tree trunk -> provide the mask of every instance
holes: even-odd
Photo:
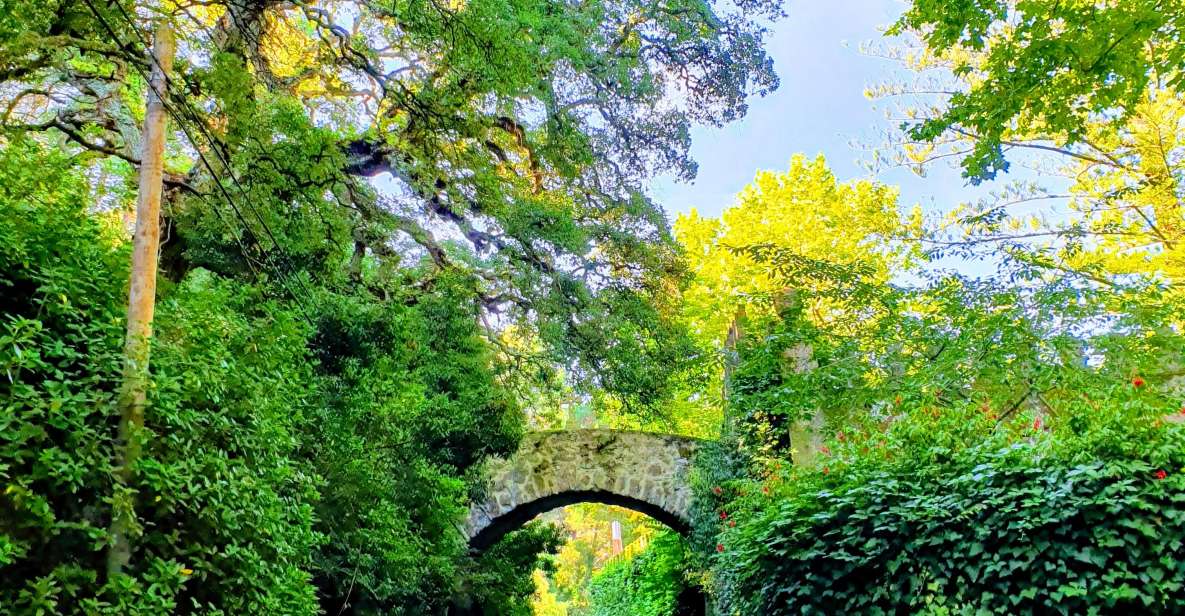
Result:
[[[115,489],[113,496],[108,563],[108,577],[121,574],[131,557],[131,536],[136,526],[131,484],[135,465],[140,454],[146,395],[149,379],[149,360],[156,287],[157,264],[160,238],[160,207],[162,192],[163,156],[166,138],[166,110],[161,96],[167,92],[166,74],[171,70],[175,46],[172,30],[167,22],[162,21],[156,31],[153,53],[154,60],[147,95],[130,282],[123,378],[118,401],[120,412],[119,432],[116,450]]]

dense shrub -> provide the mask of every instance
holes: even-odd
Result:
[[[685,542],[677,533],[667,531],[659,533],[645,550],[631,558],[614,561],[599,571],[590,583],[590,601],[589,616],[673,616],[679,606],[680,595],[684,594],[689,585],[686,576]]]
[[[117,493],[112,477],[117,414],[113,397],[120,381],[128,255],[118,217],[89,210],[89,188],[72,160],[23,143],[0,152],[0,533],[0,612],[16,614],[411,614],[440,613],[469,576],[478,576],[456,523],[463,514],[475,467],[485,456],[512,450],[522,429],[521,413],[496,381],[491,354],[479,331],[468,279],[445,272],[425,276],[414,287],[397,278],[374,282],[386,299],[324,283],[299,305],[273,284],[239,276],[229,257],[179,269],[160,279],[144,452],[129,490]],[[549,546],[546,531],[537,531],[515,549],[483,560],[498,576],[485,579],[500,605],[519,604],[527,595],[536,552]],[[132,564],[123,575],[108,580],[104,572],[112,499],[132,504],[137,517]]]
[[[8,613],[79,613],[158,614],[172,612],[312,614],[318,611],[308,572],[313,548],[322,540],[312,527],[317,478],[295,455],[309,389],[304,331],[293,315],[246,288],[195,273],[160,303],[151,406],[145,422],[151,432],[132,492],[115,496],[133,500],[138,516],[137,557],[127,576],[107,581],[102,575],[113,490],[111,470],[125,303],[127,252],[101,224],[105,218],[85,211],[85,186],[65,158],[15,146],[0,159],[0,283],[5,299],[0,325],[0,358],[5,374],[0,387],[0,601]]]
[[[983,451],[956,465],[911,468],[906,465],[817,483],[818,490],[737,510],[739,525],[721,539],[724,550],[714,557],[722,602],[737,614],[855,613],[1016,614],[1173,613],[1185,602],[1185,448],[1180,433],[1173,433],[1171,453],[1155,465],[1145,461],[1111,461],[1066,465],[1040,454],[1037,445],[1021,445],[1001,451]]]

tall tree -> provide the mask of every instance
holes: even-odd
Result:
[[[185,55],[171,100],[207,165],[194,159],[195,150],[177,149],[172,184],[179,188],[174,216],[204,208],[234,219],[226,199],[251,201],[232,234],[244,254],[224,260],[229,267],[317,272],[298,255],[285,253],[276,241],[304,231],[283,223],[299,216],[281,206],[276,184],[320,189],[349,214],[348,227],[334,230],[353,255],[348,265],[334,264],[359,281],[369,268],[427,258],[435,268],[456,267],[474,274],[474,293],[494,322],[524,321],[543,341],[551,360],[572,364],[570,373],[621,391],[623,399],[650,402],[660,377],[599,378],[629,355],[646,357],[645,339],[672,335],[655,323],[654,301],[676,286],[679,270],[662,212],[645,196],[645,180],[661,171],[691,178],[696,167],[688,155],[690,124],[719,124],[744,114],[746,96],[776,87],[771,60],[762,52],[763,20],[780,14],[777,0],[565,3],[488,0],[448,3],[420,0],[383,5],[370,2],[246,2],[179,4],[171,13]],[[12,92],[5,130],[47,132],[75,147],[135,161],[128,145],[137,138],[125,121],[136,114],[118,84],[142,72],[147,8],[124,3],[68,4],[19,3],[4,37],[4,79]],[[314,126],[337,138],[284,152],[282,120],[266,111],[279,101],[291,101]],[[214,216],[205,216],[209,234],[231,240]],[[361,179],[378,176],[379,191]],[[661,356],[645,372],[661,372]],[[634,331],[640,317],[653,323]],[[627,344],[617,356],[604,352]]]
[[[739,195],[736,203],[716,219],[703,217],[694,211],[678,219],[674,227],[694,277],[683,294],[682,319],[704,347],[723,352],[730,326],[739,315],[755,319],[775,314],[776,299],[787,292],[786,277],[773,275],[760,256],[774,250],[796,265],[798,290],[809,298],[811,319],[847,333],[867,325],[868,313],[835,303],[832,292],[854,276],[861,285],[886,284],[919,256],[915,243],[898,241],[908,228],[918,229],[919,220],[915,212],[907,218],[898,208],[896,188],[868,180],[838,181],[821,156],[812,160],[796,154],[785,172],[762,171]],[[715,362],[706,382],[691,383],[681,400],[684,430],[713,436],[721,425],[722,363]]]

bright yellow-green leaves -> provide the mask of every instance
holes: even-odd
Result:
[[[1110,274],[1152,274],[1175,283],[1185,280],[1185,210],[1182,205],[1182,179],[1185,173],[1185,102],[1175,92],[1159,91],[1140,103],[1122,131],[1113,131],[1106,125],[1092,125],[1091,134],[1097,145],[1097,160],[1073,159],[1066,170],[1077,179],[1071,187],[1072,207],[1084,228],[1096,236],[1089,250],[1067,254],[1067,263],[1076,268],[1097,267]]]
[[[739,309],[762,311],[760,297],[781,292],[784,283],[772,280],[767,266],[736,250],[758,245],[767,245],[788,250],[800,256],[843,266],[859,265],[870,269],[867,282],[886,282],[909,266],[918,253],[913,245],[901,241],[909,229],[919,227],[917,214],[906,222],[898,209],[898,189],[867,180],[839,182],[821,157],[811,160],[797,154],[786,172],[761,172],[739,196],[735,206],[725,211],[720,219],[703,218],[695,211],[678,219],[674,228],[696,280],[685,293],[685,315],[699,336],[718,345],[724,341],[730,322]],[[820,305],[814,315],[824,319],[826,313]]]
[[[954,51],[951,68],[959,78],[977,73],[951,96],[948,103],[936,116],[905,124],[914,139],[933,140],[950,130],[971,132],[978,137],[963,159],[964,175],[976,183],[1010,169],[1004,153],[1009,144],[1007,133],[1017,127],[1039,127],[1043,134],[1057,138],[1057,146],[1082,144],[1089,124],[1102,117],[1115,121],[1136,106],[1150,88],[1181,86],[1185,44],[1181,35],[1185,14],[1180,1],[1132,0],[1112,2],[1048,0],[988,1],[916,0],[889,32],[916,34],[937,57]],[[975,51],[973,59],[960,56],[965,50]]]
[[[1182,100],[1184,42],[1181,37],[1182,4],[1139,0],[1103,3],[1030,0],[1019,2],[940,2],[917,0],[891,32],[905,35],[920,47],[891,54],[921,76],[916,85],[900,84],[879,88],[871,95],[914,94],[913,103],[897,110],[907,119],[893,159],[918,170],[940,159],[960,159],[971,181],[994,178],[1014,182],[991,198],[952,210],[946,222],[952,236],[938,246],[974,250],[996,259],[1003,253],[1044,265],[1052,276],[1071,276],[1104,286],[1135,277],[1151,278],[1177,288],[1185,272],[1181,243],[1185,236],[1185,104]],[[1024,170],[1007,177],[995,173],[1009,170],[1008,161],[1024,163]]]

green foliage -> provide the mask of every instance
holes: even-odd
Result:
[[[160,290],[144,453],[129,491],[113,493],[114,391],[119,381],[128,256],[114,217],[86,211],[86,185],[71,160],[23,142],[0,157],[4,305],[0,431],[0,503],[0,602],[14,613],[261,613],[310,614],[347,607],[355,614],[434,612],[446,606],[466,575],[476,575],[455,522],[462,517],[475,466],[484,456],[512,451],[523,428],[519,408],[496,383],[493,356],[479,331],[467,274],[441,271],[415,287],[386,279],[388,301],[318,286],[315,305],[290,299],[277,282],[244,283],[233,266],[223,274],[187,264],[177,283],[164,280]],[[103,579],[107,521],[112,503],[135,510],[137,558],[125,577]],[[506,561],[498,601],[520,602],[530,595],[528,553],[551,545],[537,533]],[[204,232],[194,225],[182,234],[192,241]],[[502,557],[489,555],[483,563],[494,568]]]
[[[734,511],[741,524],[722,537],[723,550],[714,559],[723,604],[734,614],[858,613],[1000,614],[1173,613],[1185,598],[1185,538],[1180,535],[1185,514],[1185,478],[1182,431],[1176,429],[1147,445],[1145,458],[1070,464],[1044,453],[1044,443],[1024,444],[1008,449],[978,448],[947,464],[900,464],[811,482],[811,490]],[[1168,479],[1157,479],[1168,468]]]
[[[676,0],[660,7],[636,0],[567,4],[543,0],[471,0],[460,2],[347,3],[348,24],[340,21],[338,3],[314,1],[297,5],[216,3],[169,16],[181,49],[170,91],[172,123],[196,144],[170,143],[171,178],[187,186],[164,207],[182,236],[169,250],[167,268],[176,281],[192,266],[224,275],[300,279],[271,288],[294,287],[360,283],[363,270],[458,269],[473,274],[470,298],[496,323],[515,325],[530,341],[526,360],[560,369],[584,391],[609,396],[632,412],[658,409],[681,373],[689,344],[670,309],[654,309],[678,291],[682,273],[664,214],[646,195],[648,179],[664,171],[691,178],[696,168],[689,155],[691,124],[729,121],[745,114],[747,97],[776,88],[777,79],[762,46],[766,20],[781,15],[779,0]],[[134,158],[143,85],[136,71],[152,28],[135,2],[74,7],[7,4],[0,25],[0,81],[12,86],[3,135],[33,134],[69,150]],[[383,174],[381,195],[364,179]]]
[[[102,241],[98,221],[81,216],[79,204],[85,189],[64,158],[44,155],[33,145],[20,142],[0,153],[0,282],[4,316],[0,326],[0,362],[5,370],[0,385],[0,478],[4,486],[0,498],[0,603],[22,612],[51,611],[89,597],[77,587],[94,582],[95,572],[78,563],[78,555],[100,551],[105,538],[104,517],[95,505],[110,497],[110,424],[105,412],[112,403],[120,365],[120,319],[122,294],[118,286],[105,284],[113,277],[126,277],[127,252]],[[180,577],[175,570],[158,581],[165,582],[146,604],[160,608],[170,606]],[[40,201],[27,199],[32,192]]]
[[[912,267],[919,254],[916,244],[897,240],[905,231],[915,228],[917,221],[905,219],[898,205],[896,188],[868,180],[842,181],[835,176],[822,156],[811,159],[799,154],[792,157],[788,169],[778,172],[762,171],[738,196],[736,204],[717,218],[703,218],[694,211],[677,219],[675,229],[693,278],[681,294],[681,316],[698,345],[726,354],[725,341],[736,319],[763,319],[777,314],[771,296],[783,292],[789,278],[812,314],[831,316],[837,288],[849,293],[887,284],[893,273]],[[705,366],[703,375],[687,384],[680,432],[711,438],[719,431],[723,384],[722,363],[717,360]],[[769,256],[778,255],[776,267],[769,267]],[[848,296],[850,304],[861,298]]]
[[[815,321],[793,294],[770,297],[779,317],[751,322],[729,393],[738,441],[706,450],[696,464],[693,545],[708,562],[720,605],[732,614],[849,613],[1058,613],[1171,612],[1182,599],[1182,538],[1174,535],[1185,512],[1183,430],[1165,421],[1178,415],[1182,391],[1173,371],[1185,342],[1171,325],[1176,306],[1158,286],[1086,287],[1072,279],[1051,279],[1025,261],[1007,264],[1000,279],[977,280],[945,275],[920,288],[870,287],[834,268],[817,266],[761,246],[754,251],[789,288],[800,287],[802,277],[823,276],[837,285],[821,292],[836,313],[823,322]],[[825,417],[816,454],[799,460],[800,449],[810,446],[793,430],[820,412]]]
[[[329,538],[313,553],[315,583],[323,609],[336,611],[347,605],[356,614],[433,611],[449,601],[467,563],[465,543],[455,524],[463,518],[476,464],[486,456],[512,451],[522,430],[521,410],[509,394],[495,383],[496,361],[480,329],[473,276],[458,269],[352,268],[350,228],[357,222],[350,211],[323,200],[323,185],[335,181],[332,134],[312,128],[290,99],[271,102],[248,101],[253,119],[236,128],[238,138],[249,144],[240,151],[246,172],[228,189],[249,200],[259,217],[246,223],[253,233],[227,236],[226,206],[215,199],[193,200],[177,215],[181,240],[178,261],[185,267],[204,265],[227,277],[242,279],[259,269],[276,275],[255,284],[263,294],[288,298],[287,305],[316,328],[299,348],[307,349],[308,381],[315,390],[300,437],[300,455],[324,482],[314,508],[319,531]],[[253,249],[242,251],[241,242],[259,242]],[[233,66],[222,79],[235,83]]]
[[[1129,0],[1107,3],[1088,1],[1022,0],[1017,2],[1001,0],[916,0],[888,33],[916,30],[929,48],[952,59],[952,69],[956,76],[976,75],[967,90],[954,93],[944,114],[909,127],[912,138],[931,142],[951,128],[971,133],[978,139],[963,162],[964,175],[977,182],[1009,169],[1003,153],[1010,133],[1019,124],[1036,129],[1061,144],[1078,142],[1088,137],[1088,123],[1101,118],[1121,119],[1134,110],[1153,84],[1179,89],[1185,76],[1180,67],[1185,66],[1185,13],[1178,3],[1155,0]]]
[[[671,616],[676,613],[679,597],[687,589],[686,568],[686,549],[684,540],[675,532],[665,531],[656,535],[647,548],[631,558],[614,561],[599,571],[590,583],[590,607],[587,611],[588,616]]]
[[[473,569],[469,577],[468,588],[470,596],[480,608],[480,613],[492,616],[528,616],[532,614],[529,598],[535,589],[534,581],[530,575],[533,570],[540,569],[546,573],[554,570],[551,558],[557,553],[564,540],[560,527],[536,522],[532,522],[513,532],[481,555],[472,564]]]
[[[822,410],[834,430],[871,432],[905,414],[932,415],[978,413],[979,419],[967,424],[952,423],[919,440],[950,438],[952,448],[974,443],[983,425],[1005,428],[1016,413],[1039,412],[1050,424],[1069,421],[1109,401],[1127,401],[1131,394],[1145,406],[1131,407],[1131,417],[1142,419],[1155,408],[1167,413],[1175,407],[1172,373],[1163,367],[1185,349],[1185,340],[1173,329],[1174,299],[1156,284],[1133,283],[1130,287],[1088,287],[1071,278],[1048,278],[1041,268],[1023,261],[1007,264],[999,277],[977,280],[955,275],[937,276],[925,286],[915,288],[868,285],[846,272],[802,264],[793,254],[757,247],[753,253],[763,257],[787,288],[802,288],[821,276],[834,285],[816,293],[814,299],[830,300],[831,315],[819,323],[793,292],[768,298],[779,313],[776,319],[756,320],[750,325],[765,337],[752,336],[742,343],[741,358],[732,380],[732,410],[740,426],[741,445],[755,455],[778,457],[790,454],[789,426]],[[1144,374],[1153,386],[1133,392],[1129,379]]]
[[[512,452],[523,427],[520,411],[494,383],[489,351],[479,337],[471,305],[465,305],[464,277],[433,279],[431,292],[416,294],[414,306],[377,304],[358,297],[329,297],[321,304],[319,330],[313,347],[317,349],[322,398],[314,411],[306,450],[327,481],[317,515],[332,540],[318,554],[319,583],[327,606],[349,601],[356,613],[383,613],[387,610],[429,611],[453,593],[467,547],[454,525],[463,518],[469,487],[466,474],[483,456]]]
[[[154,387],[146,420],[148,456],[137,465],[136,493],[128,495],[142,524],[142,535],[136,539],[140,551],[170,555],[194,573],[178,599],[180,611],[316,613],[317,605],[310,584],[311,552],[326,539],[316,526],[312,507],[319,497],[320,477],[298,454],[309,419],[307,411],[315,391],[307,358],[308,329],[298,313],[278,302],[268,300],[255,290],[195,269],[160,305],[154,352]]]
[[[251,292],[195,273],[161,304],[147,445],[131,492],[113,494],[113,392],[119,380],[127,255],[84,209],[84,187],[65,159],[26,145],[8,149],[0,163],[9,187],[27,187],[18,195],[7,191],[1,204],[6,236],[3,251],[5,297],[3,415],[4,444],[0,466],[4,481],[0,602],[17,614],[50,613],[156,614],[174,611],[316,613],[308,571],[311,551],[322,539],[313,528],[311,503],[316,500],[316,477],[294,455],[308,389],[303,330],[290,313],[261,301]],[[101,580],[111,500],[118,506],[134,501],[140,522],[136,539],[142,554],[127,577]]]
[[[654,417],[668,419],[662,404],[672,396],[673,389],[700,371],[705,360],[702,349],[673,317],[654,305],[656,300],[636,291],[626,288],[612,288],[602,292],[601,303],[589,321],[570,325],[564,335],[589,362],[581,372],[586,379],[597,384],[600,392],[612,393],[630,415],[643,418]]]

